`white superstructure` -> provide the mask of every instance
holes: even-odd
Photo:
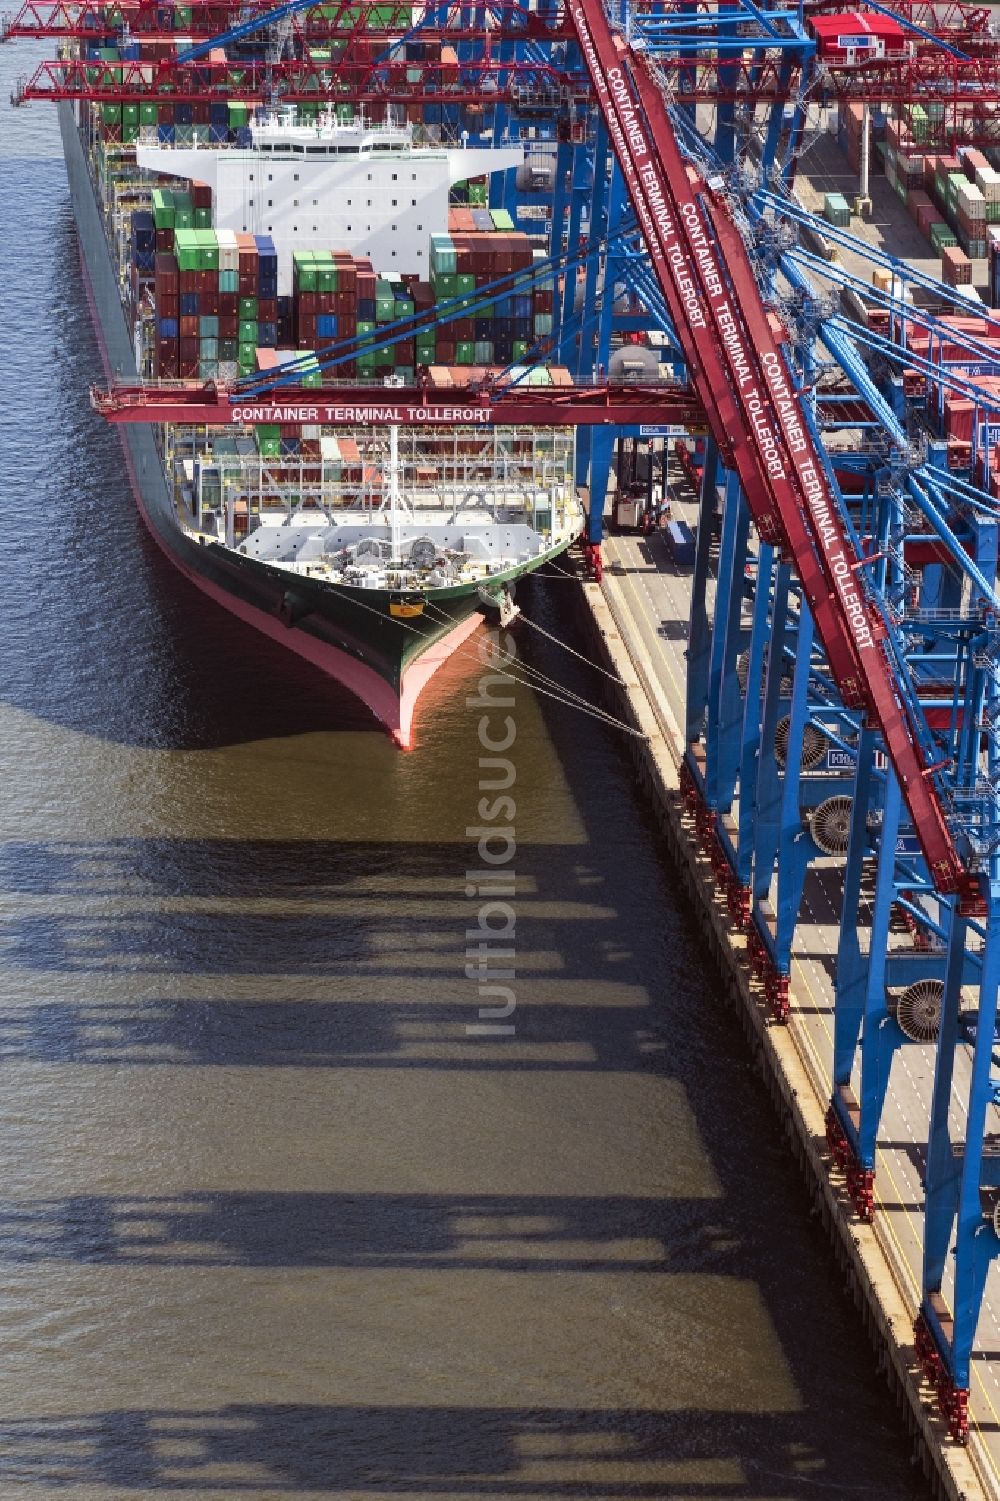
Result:
[[[314,120],[300,121],[293,106],[285,106],[251,124],[252,144],[243,147],[222,144],[170,145],[143,134],[137,146],[138,165],[155,173],[208,182],[212,188],[214,228],[271,235],[278,255],[280,296],[292,292],[292,257],[294,250],[343,249],[371,259],[376,271],[428,271],[429,234],[447,228],[449,189],[453,183],[522,165],[523,148],[456,148],[414,144],[411,126],[339,121],[332,112]]]

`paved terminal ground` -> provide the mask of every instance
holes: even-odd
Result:
[[[873,149],[872,153],[869,195],[872,205],[871,213],[865,219],[852,212],[850,233],[867,244],[935,278],[941,277],[941,262],[881,170]],[[841,193],[853,209],[858,195],[858,177],[837,144],[834,115],[834,131],[822,125],[807,132],[795,182],[795,191],[803,206],[821,217],[826,193]],[[837,263],[870,285],[872,280],[872,262],[862,253],[838,245],[836,252]],[[988,281],[988,266],[985,259],[972,262],[973,285],[984,294]],[[922,293],[916,299],[925,305],[933,305],[934,299]]]

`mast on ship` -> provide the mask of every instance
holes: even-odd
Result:
[[[389,482],[389,509],[391,561],[395,562],[399,559],[401,551],[401,524],[399,483],[398,424],[390,426],[390,445],[388,478]]]

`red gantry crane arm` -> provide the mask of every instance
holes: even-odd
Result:
[[[983,900],[977,879],[964,869],[884,644],[884,625],[869,605],[859,578],[858,560],[810,433],[741,236],[722,197],[702,183],[680,152],[662,94],[644,59],[612,32],[600,0],[570,0],[569,10],[590,78],[710,429],[728,467],[737,473],[761,538],[786,548],[795,564],[844,704],[866,710],[881,731],[936,887],[976,907]]]

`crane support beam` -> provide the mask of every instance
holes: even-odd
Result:
[[[884,621],[867,596],[857,566],[858,559],[821,457],[809,432],[781,345],[785,333],[764,305],[742,237],[715,185],[702,183],[682,157],[660,87],[646,61],[613,32],[599,0],[571,0],[569,11],[598,102],[710,428],[726,466],[737,474],[762,541],[780,544],[793,558],[844,705],[864,710],[877,724],[905,795],[935,887],[979,911],[984,899],[978,879],[966,872],[944,815],[942,802],[886,650]]]
[[[698,402],[683,388],[627,387],[512,387],[494,392],[426,389],[421,387],[347,386],[319,390],[290,385],[247,394],[193,383],[189,386],[122,386],[90,391],[93,408],[112,423],[169,423],[187,425],[251,425],[276,423],[358,427],[365,424],[435,425],[630,426],[649,425],[673,427],[687,431],[704,429],[704,415]]]

